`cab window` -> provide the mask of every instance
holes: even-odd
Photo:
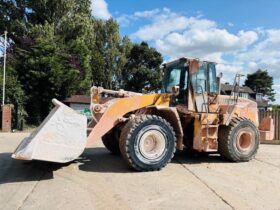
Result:
[[[216,72],[215,64],[213,63],[209,63],[208,66],[208,91],[210,94],[214,94],[217,93],[218,89],[217,85]]]
[[[199,69],[197,73],[192,75],[192,84],[194,92],[198,93],[202,93],[206,91],[206,73],[207,67],[206,63],[201,63]]]
[[[173,68],[169,70],[167,70],[167,71],[164,87],[166,92],[170,92],[172,91],[172,87],[178,85],[179,85],[180,81],[181,69],[177,68]]]

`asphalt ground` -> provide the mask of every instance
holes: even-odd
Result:
[[[6,210],[13,209],[79,209],[109,209],[137,209],[141,210],[150,209],[222,209],[280,209],[280,145],[261,145],[258,153],[255,159],[246,163],[234,163],[226,161],[216,154],[206,155],[192,155],[186,151],[177,152],[172,162],[160,171],[154,172],[135,172],[128,167],[121,157],[110,154],[104,147],[101,141],[96,143],[93,148],[88,148],[79,159],[67,164],[59,164],[36,161],[21,161],[12,159],[11,154],[20,142],[29,133],[16,133],[8,134],[0,133],[0,209]]]

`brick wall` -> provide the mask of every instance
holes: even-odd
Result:
[[[8,105],[3,105],[2,108],[2,132],[11,132],[11,128],[12,116],[12,105],[6,104]]]

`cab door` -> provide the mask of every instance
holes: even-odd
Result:
[[[207,82],[207,64],[204,62],[203,62],[199,64],[199,68],[197,72],[191,76],[191,80],[194,96],[197,112],[208,112],[208,105]]]

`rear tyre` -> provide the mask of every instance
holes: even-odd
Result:
[[[137,116],[129,121],[122,130],[120,140],[120,150],[123,157],[129,165],[129,166],[138,171],[150,171],[159,170],[163,167],[169,162],[170,162],[174,155],[176,146],[176,140],[174,131],[170,124],[165,120],[159,116],[151,115],[140,115],[142,116]]]
[[[223,125],[219,127],[219,131],[218,148],[220,154],[226,158],[232,161],[237,162],[245,162],[250,160],[256,155],[259,145],[260,141],[260,137],[259,132],[257,128],[252,121],[245,118],[234,118],[228,126]]]
[[[120,129],[116,127],[115,127],[106,134],[102,137],[102,141],[104,145],[111,153],[116,155],[120,154],[119,142],[120,134]]]

